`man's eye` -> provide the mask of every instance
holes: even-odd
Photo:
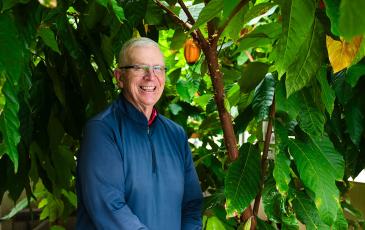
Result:
[[[158,71],[162,70],[162,67],[160,66],[153,66],[154,71],[155,70],[159,70]]]

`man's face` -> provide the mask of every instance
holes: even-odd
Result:
[[[123,88],[123,92],[127,100],[134,104],[139,109],[143,111],[150,110],[151,112],[153,107],[161,97],[165,83],[165,71],[154,71],[152,66],[160,66],[164,67],[164,60],[163,56],[158,48],[153,46],[142,46],[140,47],[132,47],[129,51],[128,65],[149,66],[151,67],[149,69],[133,68],[125,69],[121,72],[121,76],[119,79],[119,85]]]

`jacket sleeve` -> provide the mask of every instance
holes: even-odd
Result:
[[[201,221],[203,197],[202,198],[202,193],[198,178],[192,158],[192,154],[185,134],[185,165],[184,188],[184,194],[182,208],[182,225],[181,230],[198,230],[202,228],[202,221]]]
[[[124,180],[123,161],[122,156],[116,146],[115,137],[111,129],[100,121],[91,121],[86,126],[83,141],[81,147],[81,153],[78,160],[78,178],[80,185],[80,197],[88,215],[97,229],[114,229],[143,230],[147,229],[132,212],[125,201],[124,192]]]

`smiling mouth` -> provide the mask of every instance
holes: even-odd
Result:
[[[156,86],[140,86],[140,89],[146,92],[154,92],[156,88]]]

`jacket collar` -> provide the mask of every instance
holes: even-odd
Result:
[[[122,93],[121,93],[119,97],[118,102],[119,107],[124,114],[130,119],[146,127],[148,127],[148,120],[144,114],[140,111],[124,97]],[[157,118],[158,114],[158,112],[156,116]]]

